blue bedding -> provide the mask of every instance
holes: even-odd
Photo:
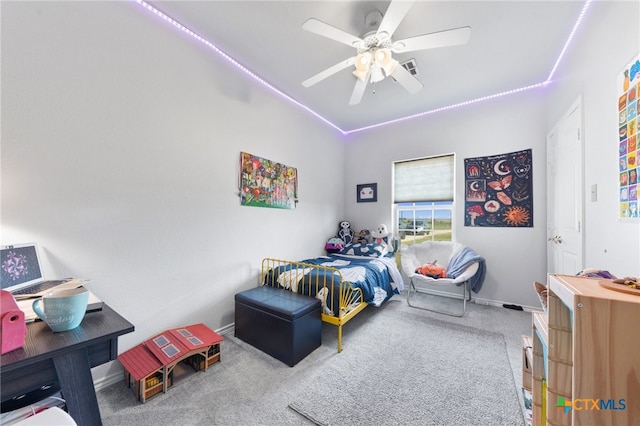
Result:
[[[353,288],[360,288],[366,303],[379,306],[402,289],[402,283],[397,282],[400,277],[395,264],[392,258],[378,258],[332,254],[332,255],[309,259],[301,260],[302,263],[331,267],[339,270],[344,280],[349,282]],[[337,274],[330,274],[322,270],[310,269],[299,271],[291,263],[277,268],[266,275],[264,284],[275,286],[283,286],[304,294],[309,294],[315,297],[315,282],[326,283],[326,287],[334,287],[333,297],[326,300],[327,314],[337,315],[339,278]]]

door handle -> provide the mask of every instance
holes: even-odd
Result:
[[[562,242],[562,237],[557,235],[555,236],[550,238],[549,237],[547,241],[551,241],[557,244],[561,244]]]

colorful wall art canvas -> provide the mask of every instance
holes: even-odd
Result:
[[[637,100],[640,90],[640,53],[624,69],[617,79],[618,107],[618,125],[619,129],[618,142],[619,204],[618,209],[620,218],[638,218],[638,174],[640,170],[638,163],[640,152],[637,139],[640,132],[640,120],[638,116],[638,104]]]
[[[500,227],[533,227],[532,159],[532,151],[530,149],[501,155],[465,159],[465,226]]]
[[[241,205],[287,209],[295,209],[297,201],[297,169],[292,167],[250,154],[241,151],[240,160],[241,171],[240,176],[240,189]]]

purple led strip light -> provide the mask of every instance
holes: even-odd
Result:
[[[198,34],[183,25],[149,4],[142,0],[133,0],[159,17],[208,47],[225,59],[240,70],[273,92],[312,114],[322,121],[344,134],[344,131],[308,107],[287,95],[242,65],[233,58],[210,42]]]
[[[429,115],[436,113],[453,109],[501,97],[534,89],[548,85],[549,81],[527,86],[517,89],[507,91],[462,102],[411,115],[388,121],[343,132],[346,135],[358,132],[405,121]]]
[[[547,82],[550,82],[555,72],[566,52],[570,44],[582,21],[587,9],[590,5],[592,0],[587,0],[584,5],[578,18],[567,40],[564,45],[562,50],[553,67],[548,77],[547,78]]]
[[[592,0],[587,0],[584,5],[578,18],[571,32],[560,53],[552,70],[547,78],[544,82],[531,85],[520,88],[507,91],[462,102],[419,113],[384,122],[347,131],[341,131],[345,135],[355,133],[405,121],[460,107],[462,107],[480,102],[489,100],[546,86],[550,84],[553,76],[580,25],[587,10],[590,5]]]
[[[542,87],[546,86],[551,83],[553,76],[575,35],[592,0],[586,0],[581,12],[548,77],[544,82],[523,87],[450,105],[384,122],[347,131],[341,129],[327,119],[293,98],[278,89],[245,67],[223,51],[201,36],[183,25],[149,4],[142,0],[134,0],[143,7],[177,28],[205,45],[221,56],[240,70],[267,88],[278,95],[310,113],[322,121],[345,135],[372,129],[413,119],[493,99]]]

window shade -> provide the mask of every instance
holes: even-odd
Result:
[[[451,155],[427,158],[422,159],[398,162],[394,163],[394,203],[419,202],[453,201],[454,161],[454,154]]]

